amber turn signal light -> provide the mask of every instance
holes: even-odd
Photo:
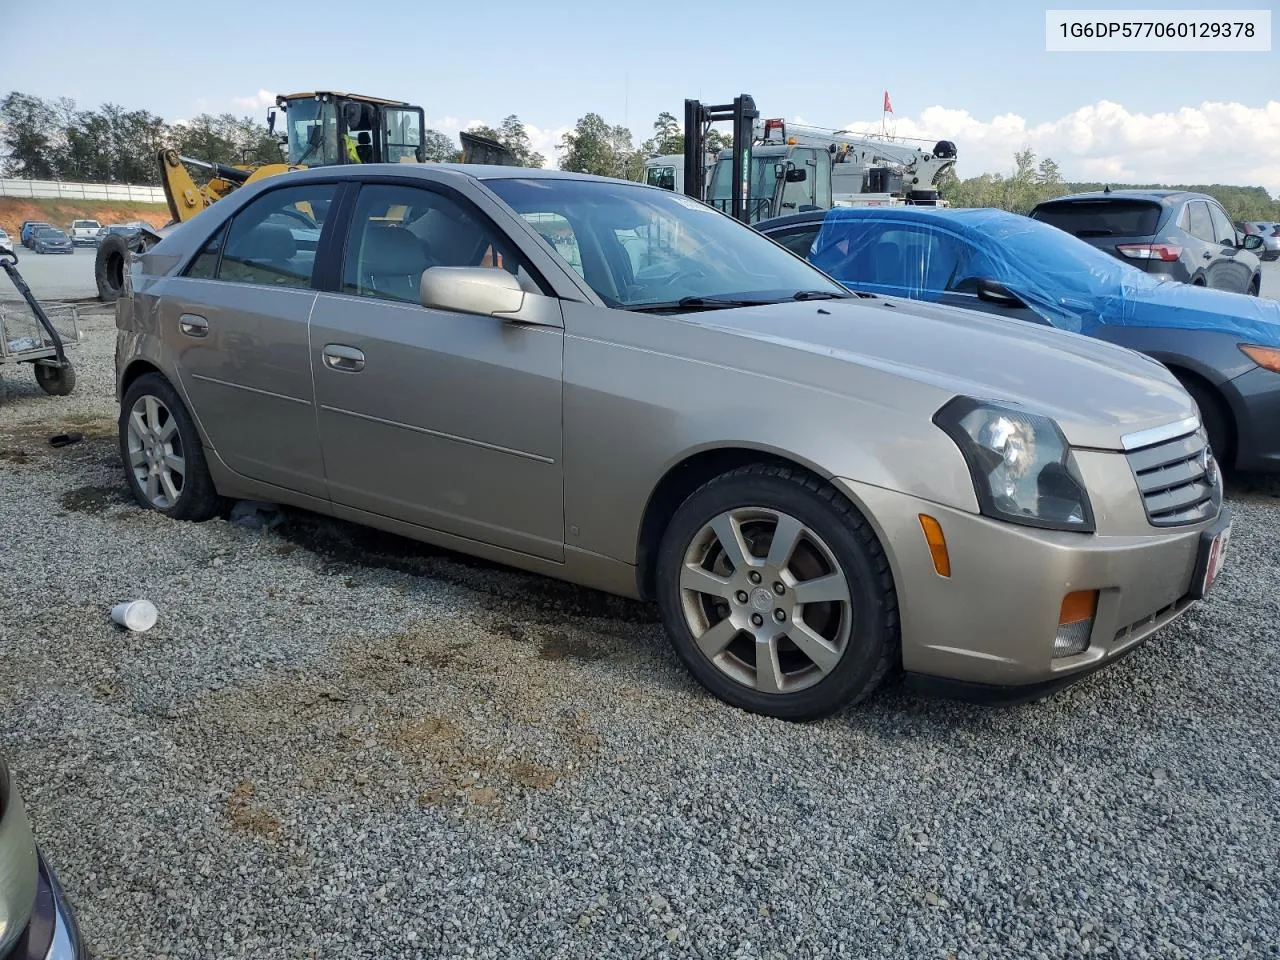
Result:
[[[950,578],[951,570],[949,556],[943,532],[937,520],[931,516],[919,513],[918,518],[931,554],[934,567],[938,575],[946,578]]]
[[[1242,344],[1238,347],[1252,360],[1259,366],[1270,371],[1280,373],[1280,349],[1246,344]]]
[[[1093,619],[1097,610],[1098,590],[1072,592],[1065,596],[1061,605],[1059,625],[1066,625]]]

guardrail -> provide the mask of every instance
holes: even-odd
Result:
[[[110,200],[156,203],[166,203],[161,187],[123,184],[99,184],[13,179],[0,179],[0,197],[35,199]]]

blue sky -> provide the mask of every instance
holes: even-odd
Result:
[[[1264,182],[1280,193],[1280,101],[1279,53],[1086,54],[1044,52],[1044,8],[1091,9],[1104,3],[913,0],[895,9],[883,0],[845,0],[811,5],[743,0],[701,0],[693,4],[559,1],[551,4],[489,0],[470,4],[385,1],[360,4],[332,1],[182,6],[138,0],[113,8],[99,2],[0,0],[8,42],[0,66],[0,88],[73,98],[87,107],[107,101],[148,108],[173,121],[204,111],[263,114],[255,95],[319,87],[346,89],[420,102],[433,124],[449,130],[515,112],[535,129],[535,139],[548,153],[561,131],[589,110],[630,126],[639,142],[663,108],[680,116],[685,96],[720,102],[747,91],[764,113],[831,127],[879,119],[882,91],[889,90],[900,132],[952,137],[959,147],[961,176],[1006,165],[1020,137],[1079,176],[1119,163],[1135,175],[1183,172],[1182,161],[1158,154],[1181,153],[1178,127],[1232,136],[1234,145],[1271,152],[1252,168],[1240,157],[1206,172],[1206,179]],[[1161,4],[1128,3],[1123,8],[1206,8],[1212,5],[1164,0]],[[1082,124],[1111,134],[1085,149],[1078,144]],[[1232,8],[1269,9],[1275,0],[1228,0]],[[1124,131],[1137,125],[1158,145],[1136,143]],[[1239,109],[1202,114],[1205,101],[1236,105]],[[256,16],[240,20],[215,10],[251,8]],[[113,36],[103,10],[127,28]]]

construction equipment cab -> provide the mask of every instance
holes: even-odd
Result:
[[[288,165],[312,167],[350,163],[421,162],[425,160],[425,125],[423,108],[405,102],[334,92],[321,91],[277,96],[277,107],[284,117]],[[274,133],[278,115],[273,112],[268,117],[268,125]]]

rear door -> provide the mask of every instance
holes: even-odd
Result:
[[[308,342],[308,322],[316,296],[311,284],[317,245],[338,188],[334,183],[312,183],[271,188],[250,202],[208,239],[183,275],[167,281],[160,307],[162,336],[175,357],[181,385],[214,450],[229,467],[244,476],[327,500],[317,431]]]
[[[424,308],[419,298],[420,275],[430,266],[488,266],[517,274],[530,290],[538,288],[516,248],[473,203],[449,187],[418,182],[365,182],[354,203],[339,281],[319,296],[311,321],[311,360],[328,486],[333,503],[546,559],[564,559],[562,429],[563,326],[521,326],[490,317]],[[547,302],[558,314],[559,300]]]
[[[1218,246],[1217,255],[1219,260],[1222,289],[1243,293],[1247,291],[1253,277],[1255,266],[1253,254],[1240,248],[1243,239],[1219,204],[1213,201],[1206,201]]]

